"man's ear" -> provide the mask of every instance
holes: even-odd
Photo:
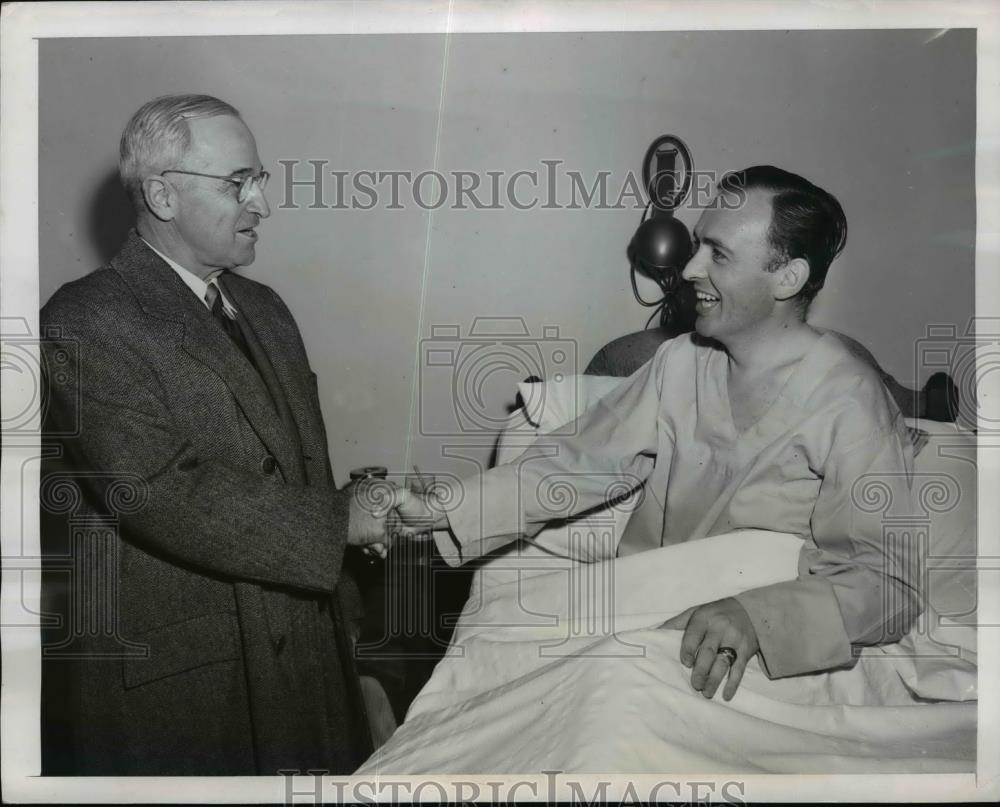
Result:
[[[810,275],[810,268],[807,260],[800,257],[788,261],[775,272],[774,294],[776,300],[788,300],[796,296],[801,290],[808,280]]]
[[[156,218],[162,221],[170,221],[176,216],[178,199],[175,190],[163,176],[155,175],[144,179],[142,183],[142,192],[146,207]]]

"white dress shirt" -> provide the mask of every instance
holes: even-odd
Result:
[[[209,285],[215,285],[218,290],[223,302],[223,310],[226,316],[231,319],[236,319],[236,309],[223,291],[221,286],[215,281],[223,270],[216,270],[206,281],[186,269],[158,250],[146,240],[142,239],[150,248],[170,266],[205,306],[209,307],[206,295]]]

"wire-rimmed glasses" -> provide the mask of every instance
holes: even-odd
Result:
[[[162,174],[173,173],[214,179],[228,182],[238,187],[238,202],[242,203],[246,201],[255,185],[262,193],[266,186],[270,175],[265,169],[255,174],[248,174],[240,176],[231,176],[217,175],[178,169],[169,169],[159,172]]]

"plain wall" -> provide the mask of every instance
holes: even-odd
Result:
[[[541,159],[556,159],[590,179],[610,170],[615,192],[629,171],[639,174],[644,150],[659,134],[674,133],[690,145],[696,169],[722,171],[768,162],[803,174],[840,198],[849,219],[848,245],[813,308],[812,321],[859,338],[901,380],[923,383],[930,371],[915,366],[914,345],[932,322],[964,328],[974,309],[975,33],[908,31],[873,31],[410,35],[44,40],[40,47],[40,299],[111,258],[131,220],[115,176],[118,135],[132,112],[153,95],[205,91],[238,106],[256,136],[262,158],[274,175],[268,194],[272,207],[248,275],[274,287],[296,315],[317,374],[338,480],[350,467],[379,463],[401,471],[415,461],[429,471],[462,469],[459,461],[440,458],[447,442],[479,461],[489,456],[492,428],[513,401],[513,382],[524,376],[515,344],[477,366],[467,341],[452,365],[423,369],[432,348],[461,345],[477,317],[505,317],[507,337],[523,324],[551,371],[563,343],[566,369],[577,372],[606,341],[642,326],[648,314],[632,298],[625,249],[641,215],[636,209],[422,210],[408,201],[403,210],[282,209],[283,159],[320,160],[339,170],[542,171]],[[463,439],[443,436],[455,418],[455,385],[463,407],[480,415]],[[690,228],[699,214],[689,206],[677,214]],[[305,205],[313,196],[299,189],[295,198]],[[452,325],[457,338],[431,329]]]

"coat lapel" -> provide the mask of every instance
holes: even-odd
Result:
[[[133,230],[112,264],[130,287],[145,312],[150,316],[177,325],[176,336],[182,347],[190,356],[209,368],[225,383],[258,436],[276,459],[283,470],[296,467],[293,449],[297,442],[290,440],[285,426],[260,375],[229,337],[214,320],[211,314],[177,275]]]
[[[273,305],[268,305],[261,287],[227,271],[219,280],[225,292],[237,309],[237,320],[261,377],[269,390],[277,415],[285,426],[286,444],[289,448],[287,461],[282,463],[289,481],[302,482],[306,478],[302,464],[302,451],[299,439],[300,427],[291,407],[292,402],[304,400],[297,375],[289,372],[289,365],[294,364],[302,375],[302,363],[295,364],[287,355],[288,344],[274,337],[272,322],[277,316]]]
[[[314,377],[310,371],[299,332],[292,319],[283,308],[278,308],[272,300],[273,293],[238,275],[227,273],[224,280],[225,289],[248,326],[244,328],[252,351],[263,353],[262,370],[272,375],[271,384],[282,391],[279,403],[282,415],[299,441],[300,454],[308,460],[320,460],[326,455],[325,432],[320,416]]]

